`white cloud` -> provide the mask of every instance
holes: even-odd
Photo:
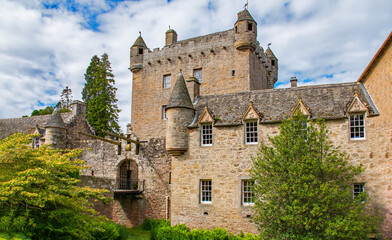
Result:
[[[77,0],[78,6],[77,11],[70,11],[69,6],[58,4],[57,8],[47,9],[43,7],[42,2],[49,4],[61,3],[61,1],[28,0],[14,1],[6,0],[0,2],[0,81],[0,103],[3,108],[0,114],[0,118],[17,117],[30,114],[33,109],[41,108],[38,103],[52,104],[58,101],[61,90],[68,85],[72,90],[75,99],[81,99],[81,91],[84,85],[84,74],[92,56],[107,52],[115,75],[119,108],[123,110],[120,115],[120,123],[124,130],[130,120],[131,74],[128,69],[129,65],[129,49],[141,30],[144,39],[150,49],[164,46],[164,34],[169,25],[177,31],[180,40],[232,28],[236,20],[236,13],[241,10],[245,1],[231,0],[174,0],[169,3],[165,0],[120,1],[114,8],[103,0]],[[275,0],[273,1],[249,1],[249,10],[258,24],[258,39],[264,48],[271,41],[271,47],[279,61],[279,87],[288,87],[290,76],[297,76],[300,85],[333,83],[355,81],[364,69],[392,29],[391,0],[329,0],[325,1],[307,0]],[[99,32],[85,27],[90,16],[98,13],[97,19]]]

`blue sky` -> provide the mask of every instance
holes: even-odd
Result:
[[[0,71],[0,103],[3,108],[0,114],[0,118],[8,118],[29,115],[35,109],[56,103],[59,99],[61,90],[68,86],[72,89],[74,99],[81,99],[81,92],[84,85],[84,74],[92,56],[108,53],[116,81],[118,104],[121,110],[120,121],[123,128],[130,121],[131,77],[129,70],[129,48],[141,32],[147,46],[151,49],[164,46],[164,35],[169,25],[177,31],[180,40],[233,28],[237,15],[243,8],[246,0],[144,0],[134,1],[76,0],[2,0],[0,4]],[[279,72],[278,87],[289,87],[290,77],[296,76],[300,85],[339,83],[356,81],[392,29],[392,0],[249,0],[249,11],[258,24],[258,40],[264,48],[271,42],[271,48],[279,60]]]

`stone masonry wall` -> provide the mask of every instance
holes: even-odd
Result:
[[[165,136],[165,131],[166,121],[162,119],[162,106],[167,104],[174,85],[180,72],[182,72],[186,80],[193,76],[193,69],[202,69],[203,80],[200,86],[200,95],[231,93],[246,91],[253,89],[260,89],[265,86],[261,81],[266,79],[267,71],[271,68],[269,59],[264,53],[262,49],[258,45],[254,53],[249,50],[239,51],[234,48],[234,33],[232,29],[227,31],[221,32],[199,37],[180,41],[172,46],[166,46],[162,50],[156,49],[150,53],[146,51],[143,55],[143,66],[142,70],[133,73],[132,112],[132,123],[135,134],[142,140],[148,140],[149,137],[158,137]],[[171,74],[171,88],[163,88],[163,75]]]
[[[241,180],[249,178],[249,171],[253,162],[252,157],[257,153],[257,145],[245,145],[244,140],[244,126],[213,127],[213,146],[200,146],[200,128],[190,129],[190,150],[180,157],[172,157],[172,224],[183,223],[190,227],[207,228],[223,227],[237,233],[241,231],[253,233],[257,232],[255,225],[249,221],[248,216],[253,214],[250,207],[241,205]],[[357,183],[365,183],[365,189],[370,195],[371,205],[381,208],[386,215],[387,220],[385,224],[385,235],[390,236],[391,225],[389,221],[391,217],[392,204],[391,143],[391,130],[375,124],[376,117],[366,119],[366,140],[349,140],[349,128],[347,119],[327,121],[327,125],[331,131],[331,138],[335,145],[340,147],[350,155],[354,165],[361,163],[366,167],[365,172],[357,179]],[[212,180],[212,204],[201,204],[199,184],[201,179]],[[267,140],[267,135],[273,136],[279,133],[279,124],[264,124],[259,126],[259,142]]]
[[[150,141],[141,143],[139,155],[136,155],[134,143],[131,151],[125,151],[126,141],[122,142],[122,149],[119,156],[117,146],[112,144],[97,140],[84,140],[73,144],[85,149],[80,159],[85,160],[90,169],[83,171],[83,185],[88,185],[92,187],[108,189],[113,197],[113,201],[105,205],[94,205],[100,213],[112,218],[115,222],[128,226],[136,226],[142,223],[145,218],[166,218],[168,214],[167,200],[170,195],[169,179],[170,171],[170,160],[165,151],[165,143],[164,139],[150,139]],[[132,174],[137,173],[137,179],[143,182],[144,188],[141,194],[131,193],[119,193],[113,192],[116,187],[116,179],[119,173],[119,168],[123,162],[128,160],[131,161],[131,166],[138,169],[133,169]],[[133,175],[131,179],[136,179]]]

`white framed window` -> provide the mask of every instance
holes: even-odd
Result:
[[[364,139],[365,137],[365,131],[364,114],[359,114],[357,115],[350,115],[350,139],[354,140],[359,139]]]
[[[299,123],[299,127],[300,133],[303,138],[307,138],[307,129],[308,125],[307,121],[302,121],[300,122]]]
[[[356,183],[358,184],[354,184],[353,187],[353,196],[356,197],[361,193],[364,192],[364,185],[366,184],[362,183]]]
[[[212,180],[200,180],[200,203],[211,203],[212,201]]]
[[[242,192],[242,204],[245,205],[253,205],[254,203],[254,194],[253,189],[254,181],[252,180],[242,180],[242,188],[241,186]]]
[[[207,123],[209,124],[202,124],[201,127],[201,145],[204,146],[211,146],[212,144],[212,123]]]
[[[194,77],[201,83],[203,79],[202,76],[202,69],[194,69],[193,72],[193,77]]]
[[[34,137],[33,140],[33,148],[39,148],[40,146],[40,138],[38,137]]]
[[[170,88],[171,86],[171,74],[166,74],[168,75],[163,75],[163,88]]]
[[[253,120],[255,121],[246,121],[245,124],[245,143],[248,144],[257,144],[258,142],[258,125],[257,120]]]
[[[163,105],[161,108],[161,112],[162,110],[161,115],[162,119],[165,120],[167,119],[166,114],[166,105]]]

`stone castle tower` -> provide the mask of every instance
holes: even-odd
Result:
[[[132,124],[134,132],[142,141],[152,137],[166,136],[166,107],[170,109],[169,98],[175,87],[174,82],[175,78],[181,71],[192,102],[200,95],[208,95],[232,93],[236,93],[253,90],[272,89],[277,79],[278,61],[269,47],[265,52],[257,40],[257,24],[246,9],[238,13],[238,17],[233,29],[184,40],[178,41],[176,31],[170,29],[166,32],[165,45],[162,49],[156,48],[150,51],[140,35],[130,49],[130,69],[133,74],[132,103]]]

